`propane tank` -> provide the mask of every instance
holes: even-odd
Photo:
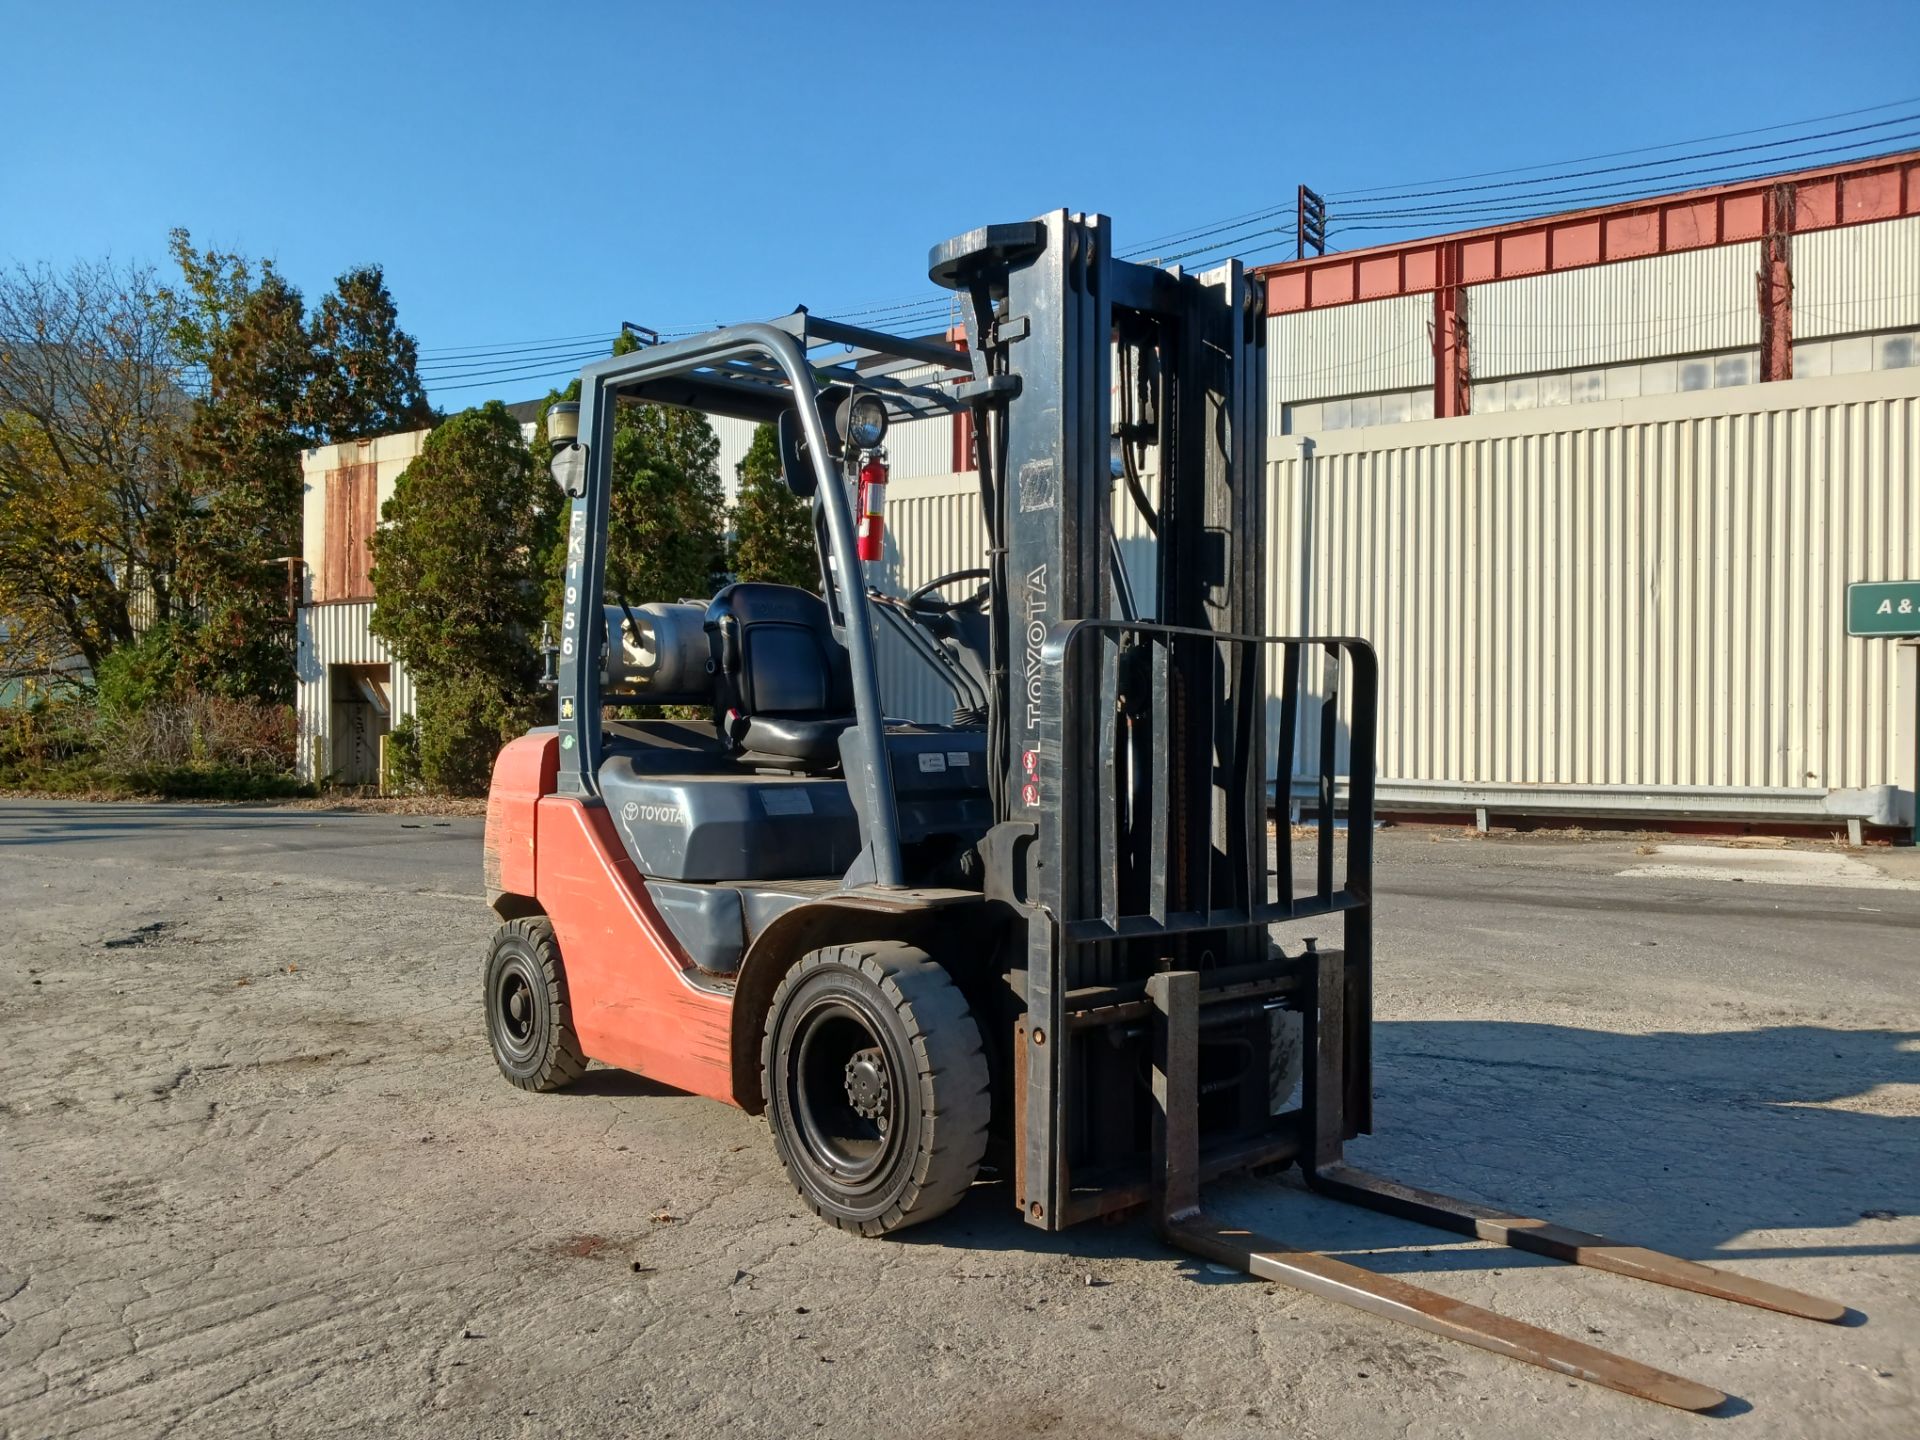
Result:
[[[858,556],[862,562],[876,562],[882,559],[884,544],[884,509],[889,470],[885,449],[875,449],[867,452],[858,472]]]

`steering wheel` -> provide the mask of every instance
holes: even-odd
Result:
[[[989,571],[984,568],[969,568],[948,573],[923,584],[906,596],[903,603],[908,609],[934,615],[943,614],[958,609],[977,609],[987,596]],[[931,593],[963,580],[975,580],[981,582],[973,594],[961,600],[949,600],[935,597]]]

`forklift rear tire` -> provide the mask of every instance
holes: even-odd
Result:
[[[486,1026],[493,1054],[504,1076],[519,1089],[546,1092],[558,1090],[578,1079],[587,1067],[571,1023],[567,984],[553,927],[544,916],[513,919],[496,930],[485,971]]]
[[[872,1237],[935,1217],[955,1205],[974,1181],[985,1152],[990,1114],[989,1074],[979,1028],[954,980],[925,951],[900,942],[880,941],[825,948],[803,956],[783,979],[772,999],[762,1047],[762,1087],[776,1150],[803,1199],[821,1218],[843,1229]]]

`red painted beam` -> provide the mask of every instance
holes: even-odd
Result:
[[[1726,185],[1261,267],[1254,272],[1266,280],[1269,313],[1282,313],[1439,290],[1448,285],[1466,285],[1768,237],[1769,193],[1781,185],[1793,187],[1792,218],[1785,230],[1795,234],[1920,214],[1920,150],[1739,182]],[[1445,249],[1458,247],[1458,277],[1443,274]]]

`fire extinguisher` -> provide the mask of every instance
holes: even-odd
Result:
[[[858,472],[858,555],[862,562],[877,562],[883,557],[885,495],[889,472],[885,450],[875,449],[867,452]]]

